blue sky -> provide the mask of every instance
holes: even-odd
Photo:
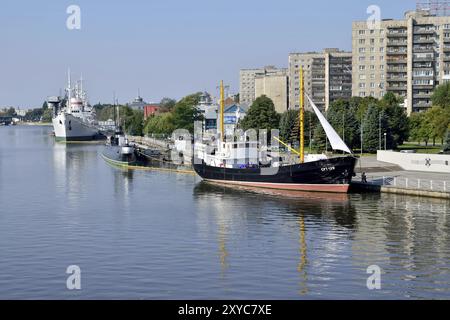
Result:
[[[231,86],[231,91],[239,92],[239,69],[268,65],[287,66],[289,52],[321,50],[326,47],[336,47],[351,50],[351,23],[355,20],[366,20],[366,8],[371,4],[380,5],[382,18],[401,18],[406,10],[415,9],[415,0],[348,0],[344,1],[322,0],[310,1],[292,0],[236,0],[220,1],[212,0],[116,1],[96,0],[48,1],[2,0],[0,6],[0,107],[12,105],[27,108],[40,106],[47,96],[57,94],[65,86],[67,68],[70,67],[75,78],[82,73],[91,103],[110,102],[115,90],[120,102],[131,101],[137,94],[138,87],[146,101],[158,101],[165,96],[176,98],[204,89],[216,95],[216,86],[221,79]],[[74,3],[81,8],[81,30],[67,30],[66,25],[66,8]]]

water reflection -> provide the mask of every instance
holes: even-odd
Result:
[[[280,229],[283,234],[297,233],[297,255],[296,264],[291,267],[298,275],[298,291],[300,295],[308,295],[308,274],[311,269],[324,264],[317,258],[314,266],[310,266],[308,258],[309,253],[308,242],[313,240],[314,235],[308,240],[308,233],[313,232],[317,224],[324,225],[329,237],[333,237],[337,230],[341,228],[348,231],[352,230],[356,224],[356,213],[349,200],[348,195],[334,194],[304,193],[300,196],[292,197],[266,191],[262,194],[247,190],[237,189],[201,182],[194,187],[194,196],[200,209],[198,213],[201,226],[210,226],[213,218],[218,237],[217,249],[222,272],[225,274],[232,269],[233,265],[229,265],[228,260],[239,255],[232,250],[236,246],[227,245],[227,242],[233,242],[236,233],[242,233],[260,232],[261,227],[269,225],[272,229]],[[333,243],[328,242],[323,255],[330,256],[338,255],[340,250],[346,250]]]

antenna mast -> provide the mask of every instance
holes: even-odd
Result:
[[[221,139],[222,141],[226,140],[224,138],[224,89],[223,80],[221,80],[220,85],[220,116],[221,134]]]
[[[303,70],[303,66],[300,66],[300,100],[299,115],[299,119],[300,149],[300,163],[304,163],[304,81]]]

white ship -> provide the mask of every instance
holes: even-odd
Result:
[[[50,97],[47,101],[49,107],[53,108],[53,117],[52,121],[54,130],[55,139],[58,141],[88,141],[97,139],[102,137],[102,135],[99,131],[94,108],[91,107],[88,102],[86,93],[83,89],[83,84],[82,79],[76,83],[74,88],[72,89],[70,72],[69,70],[68,80],[68,84],[65,97],[61,101],[61,97]]]

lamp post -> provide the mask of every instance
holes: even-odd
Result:
[[[362,157],[363,151],[363,116],[361,116],[360,134],[360,139],[361,147],[360,150],[361,148],[360,152]]]
[[[387,134],[385,131],[384,136],[384,148],[386,152],[387,149]]]
[[[381,112],[379,115],[379,149],[380,151],[382,147],[381,145],[382,141],[381,143]]]

